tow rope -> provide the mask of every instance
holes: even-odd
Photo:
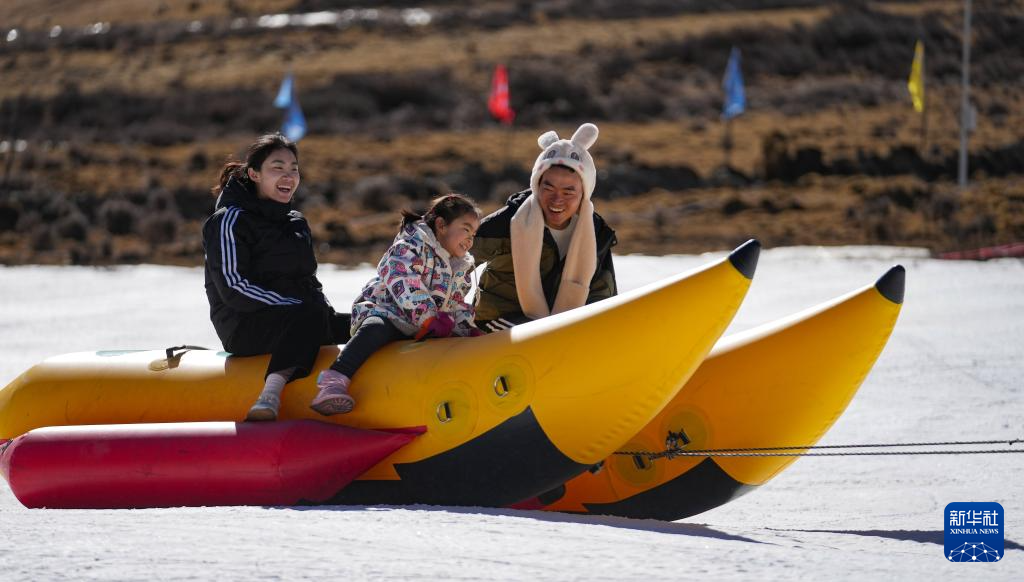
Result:
[[[660,452],[642,451],[618,451],[612,454],[645,458],[652,461],[661,458],[691,457],[696,456],[723,457],[811,457],[907,455],[947,455],[1024,453],[1024,448],[982,449],[961,450],[957,449],[931,450],[933,447],[953,446],[1002,445],[1012,447],[1017,444],[1024,443],[1024,439],[1017,438],[1008,440],[987,440],[899,443],[882,443],[831,445],[813,445],[725,448],[687,450],[670,446]],[[926,448],[926,450],[857,450],[860,449],[913,448]],[[809,452],[836,449],[853,449],[848,451],[830,452]],[[672,443],[677,442],[677,434],[670,433],[668,441]]]

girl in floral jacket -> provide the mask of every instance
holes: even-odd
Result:
[[[449,194],[434,201],[430,209],[422,216],[403,209],[401,227],[392,245],[378,264],[376,276],[366,284],[353,306],[351,338],[330,368],[322,372],[318,379],[319,392],[310,405],[312,409],[325,416],[350,412],[355,403],[348,390],[351,379],[360,366],[376,351],[388,343],[403,339],[433,337],[474,336],[483,334],[473,325],[474,309],[465,299],[470,290],[474,261],[469,252],[480,221],[480,212],[472,201],[458,194]]]

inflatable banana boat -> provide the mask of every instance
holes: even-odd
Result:
[[[478,338],[454,338],[392,344],[373,355],[354,377],[351,391],[359,404],[353,413],[329,420],[362,429],[424,426],[427,432],[372,467],[326,502],[360,504],[429,504],[503,506],[555,488],[610,455],[656,416],[697,368],[731,320],[748,290],[761,245],[751,240],[721,261],[591,305]],[[10,439],[37,428],[47,426],[240,421],[261,387],[268,357],[239,358],[203,350],[76,353],[52,358],[32,367],[0,392],[0,439]],[[322,419],[309,409],[317,372],[335,361],[337,348],[323,348],[311,376],[288,385],[283,396],[280,419]]]
[[[898,317],[903,301],[905,273],[902,266],[893,267],[874,284],[800,313],[721,340],[683,388],[659,414],[619,450],[661,452],[674,442],[688,450],[814,445],[841,415],[885,346]],[[641,455],[610,455],[597,471],[586,472],[558,488],[515,506],[565,512],[604,514],[671,521],[691,516],[721,505],[767,482],[795,461],[795,457],[664,457],[651,460]]]

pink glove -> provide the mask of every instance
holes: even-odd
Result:
[[[427,337],[442,338],[450,336],[454,327],[454,321],[447,313],[441,312],[436,316],[427,319],[415,336],[416,341]]]
[[[475,327],[471,327],[469,332],[468,335],[470,337],[477,337],[485,335],[485,333],[481,330]]]

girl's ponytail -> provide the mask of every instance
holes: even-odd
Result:
[[[436,235],[436,228],[435,223],[437,218],[443,219],[446,224],[450,224],[463,215],[472,213],[478,216],[481,214],[480,210],[471,199],[463,195],[455,193],[450,193],[433,200],[429,209],[421,215],[407,209],[401,209],[402,221],[400,227],[400,231],[413,222],[423,220]]]
[[[411,223],[424,219],[424,216],[407,209],[403,209],[399,212],[401,212],[402,219],[400,225],[400,231],[404,228]]]

